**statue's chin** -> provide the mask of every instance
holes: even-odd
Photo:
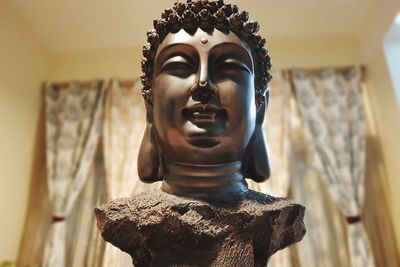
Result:
[[[210,148],[215,146],[219,144],[219,142],[216,138],[205,136],[199,136],[195,137],[191,137],[187,139],[188,143],[196,147],[205,148]]]
[[[223,133],[223,129],[217,125],[209,125],[209,127],[202,127],[193,123],[189,121],[184,126],[184,135],[186,140],[190,145],[201,148],[210,148],[216,146],[221,142],[220,138]]]

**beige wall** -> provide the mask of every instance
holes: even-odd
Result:
[[[400,195],[398,191],[400,187],[400,144],[399,140],[400,134],[400,107],[397,106],[394,89],[389,75],[382,47],[382,42],[395,17],[396,13],[400,11],[400,1],[394,0],[386,0],[376,5],[373,12],[365,26],[365,30],[359,39],[361,45],[364,63],[367,67],[367,76],[368,94],[374,119],[375,131],[378,137],[384,163],[382,167],[382,172],[386,173],[386,191],[389,202],[391,214],[394,224],[397,241],[397,247],[400,253]]]
[[[389,207],[394,224],[398,247],[399,250],[400,246],[400,217],[400,199],[398,191],[400,187],[400,144],[399,140],[400,134],[400,110],[397,106],[395,94],[391,82],[382,50],[375,54],[373,58],[368,61],[367,68],[367,91],[375,126],[374,132],[378,138],[379,143],[379,147],[381,151],[383,160],[383,165],[381,171],[387,180],[384,181]]]
[[[271,54],[273,67],[278,68],[292,68],[296,67],[309,68],[315,68],[332,66],[333,67],[360,64],[362,57],[358,40],[356,36],[352,35],[339,35],[335,36],[324,37],[320,36],[312,36],[297,38],[273,39],[266,43]]]
[[[140,69],[141,47],[131,47],[129,48],[101,49],[97,49],[85,51],[59,53],[51,55],[49,72],[47,78],[51,81],[63,81],[76,79],[83,80],[98,78],[102,78],[105,79],[113,77],[120,78],[131,78],[140,76]]]
[[[38,121],[40,102],[40,84],[47,72],[47,62],[45,50],[35,36],[30,32],[25,24],[4,1],[0,1],[0,128],[0,220],[0,262],[4,260],[13,260],[17,257],[17,253],[26,211],[29,185],[31,174],[35,133]]]

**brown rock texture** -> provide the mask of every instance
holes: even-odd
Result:
[[[301,240],[305,233],[305,228],[303,222],[305,208],[286,199],[273,197],[257,192],[249,190],[239,196],[228,198],[206,198],[201,200],[174,196],[158,190],[142,193],[129,198],[122,198],[114,200],[100,207],[95,209],[98,226],[105,240],[131,255],[135,267],[150,266],[228,266],[232,267],[241,266],[266,266],[269,258],[275,252]]]

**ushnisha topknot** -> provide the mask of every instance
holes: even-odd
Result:
[[[187,0],[186,3],[176,1],[172,9],[166,9],[162,14],[160,19],[155,19],[153,22],[154,29],[147,31],[147,42],[143,47],[143,57],[141,62],[142,72],[141,81],[143,85],[142,94],[147,102],[152,103],[152,94],[151,83],[153,76],[154,61],[157,49],[159,45],[168,33],[175,33],[182,29],[190,34],[194,34],[199,27],[206,32],[212,32],[215,28],[225,33],[232,31],[242,39],[247,42],[252,51],[255,62],[256,76],[255,86],[256,90],[256,98],[262,98],[267,90],[267,86],[272,77],[269,72],[271,68],[270,58],[267,51],[264,47],[266,40],[257,34],[259,27],[258,22],[253,21],[249,21],[249,14],[245,11],[240,11],[236,5],[226,4],[221,0]]]

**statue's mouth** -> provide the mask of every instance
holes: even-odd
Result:
[[[219,120],[217,119],[226,118],[227,114],[226,109],[220,108],[214,105],[208,104],[196,104],[189,107],[183,108],[182,112],[182,116],[186,119],[190,121],[197,126],[203,128],[211,127],[215,125]]]

